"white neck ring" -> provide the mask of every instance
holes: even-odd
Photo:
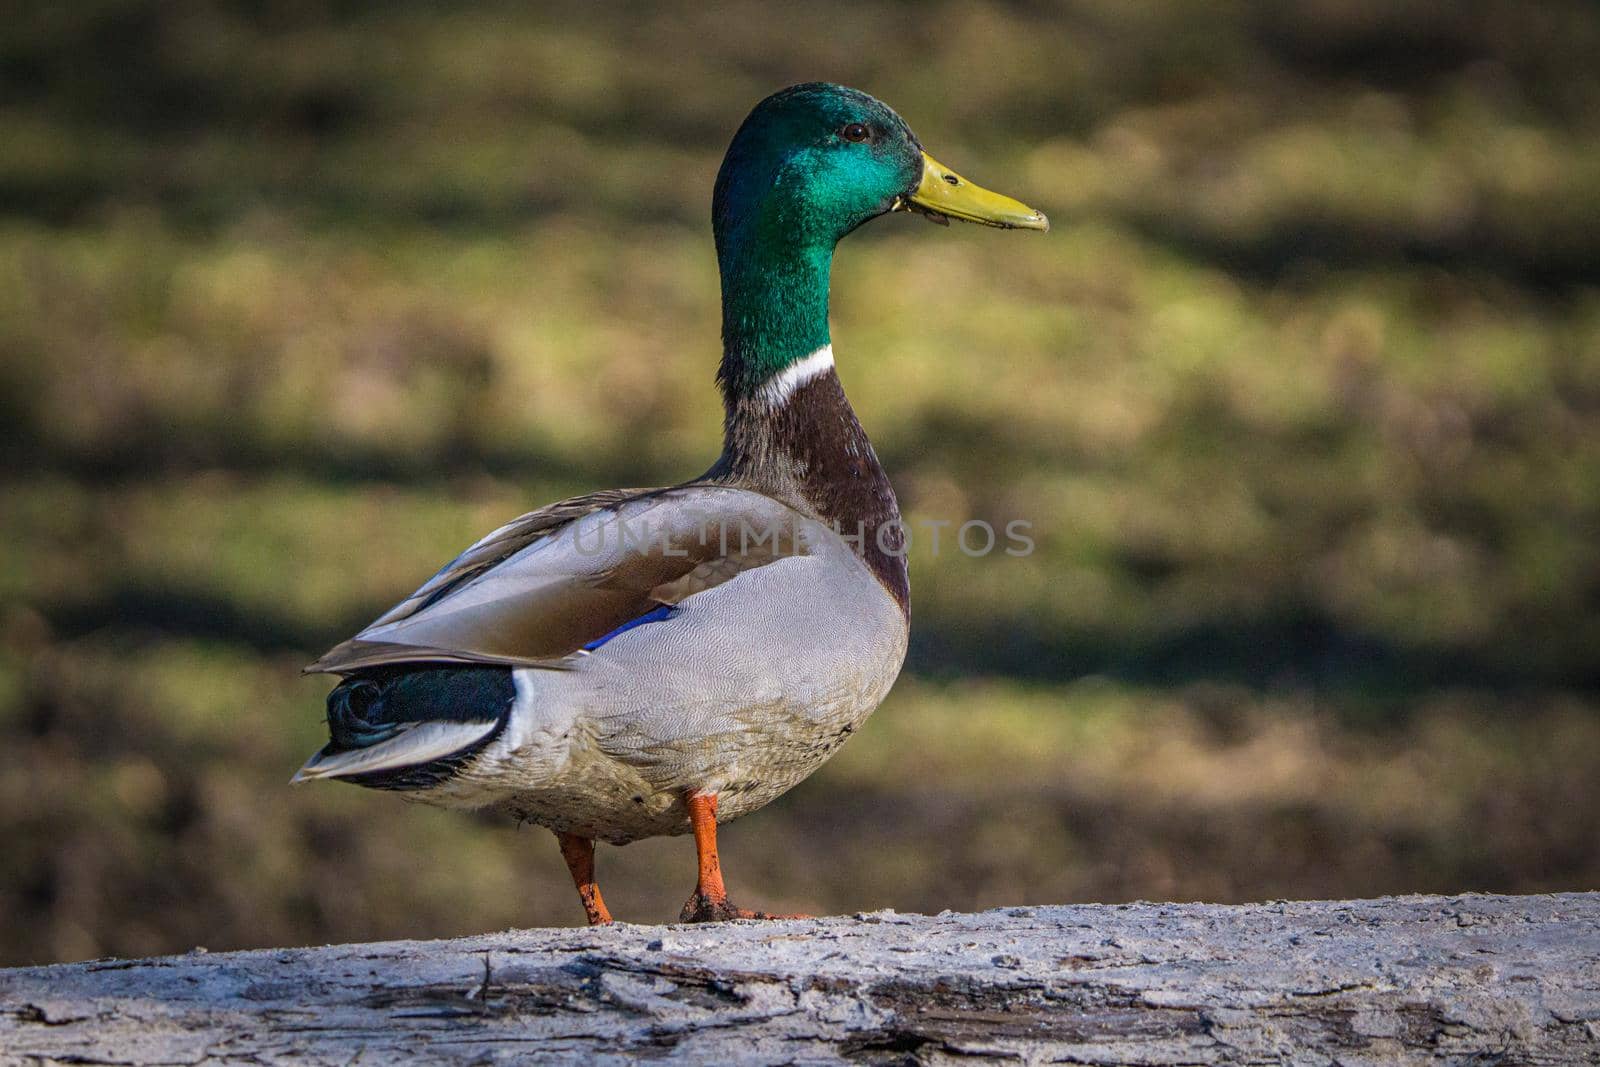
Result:
[[[761,385],[759,395],[773,407],[782,406],[802,386],[832,369],[835,365],[831,344],[823,347],[783,368]]]

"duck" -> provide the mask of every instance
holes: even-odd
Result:
[[[892,485],[841,386],[829,328],[830,268],[839,241],[878,216],[909,211],[946,226],[953,219],[1005,229],[1048,230],[1045,214],[973,183],[933,159],[898,113],[866,92],[815,81],[786,88],[758,102],[734,134],[714,184],[711,213],[722,297],[722,353],[717,376],[725,411],[722,453],[703,475],[669,487],[604,490],[560,501],[513,519],[472,545],[398,604],[305,669],[339,678],[326,700],[329,741],[304,764],[292,781],[338,780],[442,807],[496,812],[552,830],[591,926],[613,921],[595,877],[595,841],[618,845],[653,836],[691,834],[698,854],[696,886],[679,914],[683,923],[782,917],[739,907],[729,899],[717,848],[718,826],[765,806],[815,772],[884,700],[904,664],[911,620],[905,531]]]

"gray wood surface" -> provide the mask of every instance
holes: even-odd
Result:
[[[875,913],[848,918],[688,927],[524,930],[438,942],[401,942],[110,961],[0,971],[0,1061],[7,1063],[366,1063],[621,1062],[636,1057],[711,1063],[1024,1061],[1108,1064],[1600,1063],[1600,893],[1540,896],[1409,897],[1345,902],[1032,907],[932,916]]]

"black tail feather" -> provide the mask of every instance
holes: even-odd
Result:
[[[324,755],[370,747],[397,736],[407,725],[438,721],[498,723],[503,727],[517,693],[510,668],[420,665],[406,668],[382,668],[347,677],[327,697],[327,721],[331,738]],[[348,776],[344,779],[365,786],[388,789],[424,789],[451,775],[462,763],[500,734],[498,729],[470,747],[441,760],[400,770]]]

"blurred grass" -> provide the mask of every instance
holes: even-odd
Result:
[[[0,962],[452,932],[573,920],[576,909],[549,837],[337,787],[289,792],[282,782],[319,738],[323,683],[297,670],[510,514],[586,487],[675,481],[701,471],[717,450],[716,280],[705,209],[721,149],[750,104],[782,83],[830,77],[889,99],[941,160],[1048,210],[1057,228],[1039,240],[888,218],[845,244],[835,275],[835,332],[844,380],[914,519],[1030,520],[1039,551],[1022,560],[913,547],[915,628],[909,672],[879,715],[818,777],[729,832],[731,877],[751,904],[828,911],[1100,899],[1359,895],[1414,890],[1594,888],[1600,872],[1600,389],[1600,17],[1588,3],[1078,3],[1056,5],[816,3],[777,16],[753,5],[73,4],[22,12],[0,40],[0,530],[0,915]],[[629,919],[669,919],[690,886],[680,839],[602,852],[607,897]]]

